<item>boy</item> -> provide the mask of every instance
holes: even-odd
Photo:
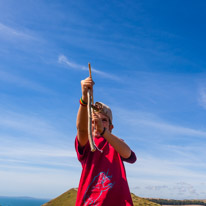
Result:
[[[84,80],[81,81],[82,94],[79,110],[77,116],[77,136],[75,140],[75,147],[78,159],[81,163],[82,167],[82,172],[77,195],[76,206],[98,205],[99,206],[131,206],[133,205],[126,177],[126,174],[123,161],[133,163],[137,160],[135,154],[124,141],[120,139],[111,133],[113,128],[112,119],[112,113],[110,108],[104,104],[99,102],[96,104],[101,106],[101,111],[92,114],[92,128],[95,144],[100,151],[91,152],[88,140],[88,125],[87,102],[87,92],[89,88],[92,95],[94,82],[92,80],[90,76]]]

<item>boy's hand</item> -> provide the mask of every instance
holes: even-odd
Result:
[[[91,92],[91,95],[93,95],[93,85],[95,84],[91,77],[89,77],[81,81],[82,95],[82,97],[83,101],[87,102],[88,101],[87,96],[87,92],[89,88]]]
[[[98,132],[96,133],[101,134],[103,132],[104,128],[102,121],[102,119],[98,116],[99,115],[94,112],[92,115],[92,120],[94,124],[94,128],[95,132]]]

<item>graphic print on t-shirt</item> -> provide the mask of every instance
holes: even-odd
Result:
[[[108,171],[107,173],[103,172],[101,172],[96,176],[94,178],[88,187],[85,193],[84,198],[84,206],[94,205],[98,205],[99,204],[95,204],[97,200],[101,197],[104,192],[109,190],[113,188],[114,183],[111,182],[112,176],[108,176]]]

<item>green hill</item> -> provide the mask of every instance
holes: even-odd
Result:
[[[57,198],[51,200],[47,203],[46,203],[41,206],[75,206],[76,199],[77,193],[77,189],[71,188],[73,189],[71,189],[57,197]]]
[[[41,206],[75,206],[75,204],[77,193],[77,189],[73,189],[75,188],[71,189],[54,199],[43,205]],[[159,206],[161,205],[152,202],[146,199],[135,196],[137,195],[131,194],[134,205],[135,206]]]

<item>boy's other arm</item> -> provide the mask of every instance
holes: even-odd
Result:
[[[103,136],[113,147],[120,155],[121,157],[126,159],[130,157],[132,152],[129,146],[122,140],[111,133],[112,129],[113,129],[113,125],[108,125],[103,135]],[[93,115],[93,119],[95,123],[96,129],[100,134],[101,134],[104,128],[102,121],[99,117],[99,116],[94,113]]]
[[[107,129],[103,135],[105,139],[109,142],[120,155],[122,157],[126,159],[130,157],[131,155],[131,150],[129,146],[122,140],[111,133],[110,133]]]

